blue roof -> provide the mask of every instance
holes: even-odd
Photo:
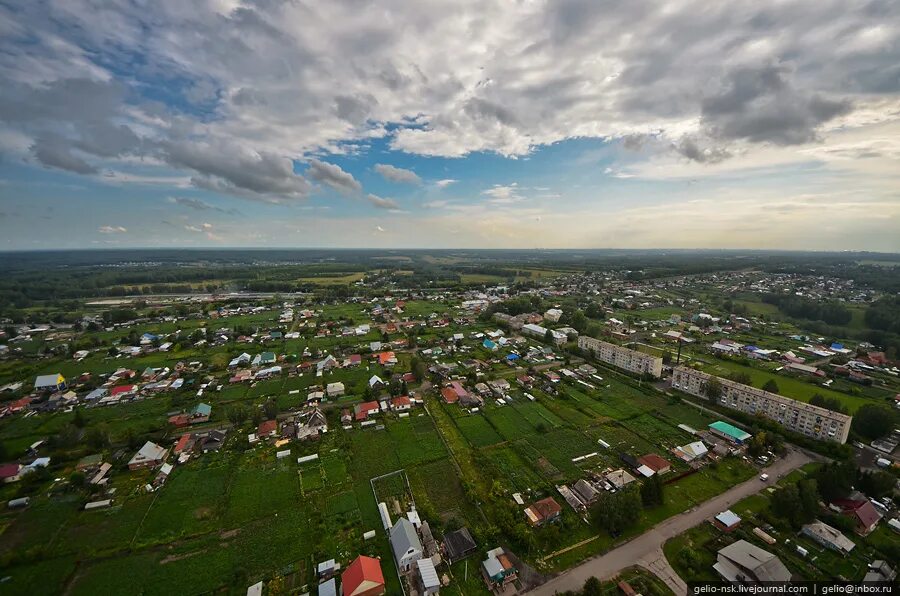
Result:
[[[493,341],[487,339],[486,338],[483,342],[483,346],[491,349],[497,346],[496,345]]]
[[[520,358],[521,357],[517,354],[515,353],[511,353],[505,357],[509,360],[515,360]]]
[[[837,350],[841,350],[844,348],[843,344],[839,343],[832,343],[830,347],[833,349]]]

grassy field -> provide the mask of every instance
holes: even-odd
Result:
[[[788,376],[753,367],[746,366],[732,361],[716,359],[709,364],[704,365],[703,369],[707,372],[721,376],[726,377],[734,373],[745,373],[749,375],[754,387],[761,387],[769,380],[774,380],[778,385],[780,395],[801,401],[807,402],[816,394],[837,399],[846,406],[851,414],[855,412],[861,406],[873,401],[864,397],[831,390],[806,381],[800,378]]]

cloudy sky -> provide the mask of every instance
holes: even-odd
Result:
[[[756,0],[747,2],[558,0],[339,1],[285,0],[0,0],[0,249],[167,246],[410,247],[699,247],[900,250],[900,1]]]

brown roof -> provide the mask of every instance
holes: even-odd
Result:
[[[459,397],[453,389],[449,387],[444,387],[441,391],[442,396],[447,403],[455,403],[458,401]]]
[[[561,512],[561,507],[551,496],[533,503],[532,508],[533,510],[540,515],[541,519],[544,519]]]
[[[655,472],[671,467],[671,465],[668,461],[657,454],[652,453],[644,456],[638,459],[640,463],[647,466]]]

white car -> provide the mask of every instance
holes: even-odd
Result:
[[[769,475],[765,473],[761,475],[760,475],[759,479],[764,482],[765,482],[769,479]]]

